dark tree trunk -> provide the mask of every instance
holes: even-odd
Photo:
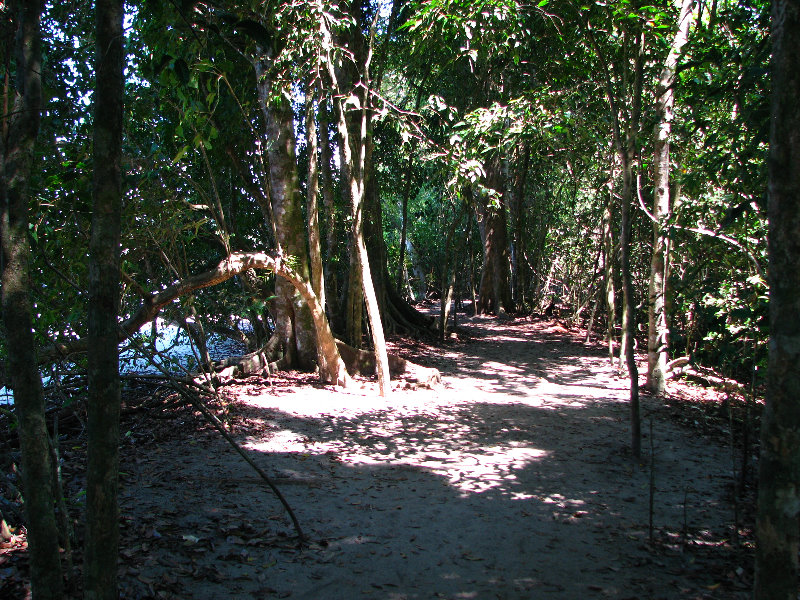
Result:
[[[0,233],[2,237],[2,304],[11,377],[20,442],[22,475],[30,559],[32,593],[35,600],[60,598],[62,594],[62,579],[52,483],[53,466],[50,459],[44,400],[33,335],[32,306],[30,290],[28,227],[28,182],[33,162],[34,145],[39,131],[41,103],[41,51],[40,20],[42,5],[40,1],[14,2],[17,30],[16,61],[16,95],[6,137],[0,147],[0,211]]]
[[[96,4],[96,24],[94,146],[93,213],[89,260],[88,369],[88,445],[86,538],[84,569],[84,595],[85,599],[110,600],[118,599],[117,562],[119,540],[117,491],[118,487],[120,393],[118,366],[118,327],[121,188],[120,162],[123,121],[124,81],[123,72],[125,61],[122,24],[124,9],[123,0],[98,0]]]
[[[641,31],[634,32],[633,83],[623,92],[625,96],[619,95],[612,80],[609,64],[595,39],[591,25],[586,23],[586,32],[595,51],[604,76],[607,99],[611,114],[613,142],[621,165],[623,183],[621,192],[620,261],[623,294],[621,360],[624,356],[628,368],[630,383],[631,443],[632,454],[638,458],[641,452],[641,432],[638,373],[634,348],[634,336],[636,331],[634,291],[630,267],[631,211],[633,192],[634,165],[637,154],[637,137],[640,129],[644,60],[644,37]],[[621,78],[624,83],[628,78],[628,59],[623,64],[624,72]],[[624,34],[626,49],[629,34],[626,30]],[[623,113],[626,118],[623,124]]]
[[[797,1],[775,0],[772,10],[772,31],[773,53],[771,69],[773,88],[769,167],[769,238],[770,344],[765,412],[763,417],[759,481],[755,583],[755,600],[796,600],[798,592],[798,514],[800,510],[800,357],[800,136],[800,70],[800,5]]]
[[[329,111],[326,103],[321,103],[319,114],[319,131],[321,190],[324,212],[325,244],[324,276],[327,304],[326,309],[331,321],[336,323],[341,311],[336,304],[338,294],[337,275],[333,265],[336,254],[337,239],[336,230],[334,192],[334,181],[331,162],[332,156],[330,144],[329,121]]]
[[[524,243],[523,231],[524,227],[524,204],[527,175],[530,159],[530,148],[526,145],[520,148],[520,165],[518,163],[511,208],[513,238],[512,251],[512,291],[515,304],[521,307],[525,304],[525,293],[526,284],[523,267]]]
[[[478,214],[482,225],[482,236],[484,251],[479,293],[479,313],[488,314],[498,314],[502,311],[513,312],[514,308],[510,283],[510,250],[508,242],[504,186],[502,179],[499,160],[495,159],[489,164],[488,187],[498,192],[494,198],[482,194],[477,201]]]
[[[412,166],[413,168],[413,153],[410,152],[406,172],[406,179],[403,190],[401,202],[401,233],[399,251],[399,256],[397,274],[397,279],[396,289],[402,293],[404,286],[404,276],[407,272],[405,264],[406,257],[405,250],[407,235],[407,224],[408,202],[411,191],[413,175]]]
[[[612,172],[609,187],[609,198],[604,208],[602,228],[603,244],[604,288],[604,295],[607,317],[606,337],[608,345],[608,351],[611,367],[616,371],[616,358],[614,349],[615,339],[616,311],[616,292],[614,278],[614,261],[613,218],[614,195],[613,190],[613,183],[614,177]]]
[[[635,313],[635,302],[630,263],[630,251],[632,222],[630,213],[632,197],[632,166],[628,160],[623,159],[623,185],[622,190],[620,240],[621,248],[620,258],[623,294],[623,314],[622,325],[624,337],[622,351],[628,371],[630,382],[631,445],[632,454],[638,458],[641,453],[641,428],[638,375],[638,369],[635,356],[634,339],[636,330]]]

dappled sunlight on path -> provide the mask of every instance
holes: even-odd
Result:
[[[226,389],[244,446],[275,478],[317,544],[300,554],[264,549],[251,551],[253,565],[275,565],[266,570],[251,567],[250,581],[237,584],[244,595],[268,588],[281,597],[317,599],[356,598],[687,598],[700,588],[706,598],[737,598],[729,587],[716,596],[704,586],[715,584],[689,546],[671,543],[658,551],[647,546],[649,467],[632,460],[628,452],[627,382],[614,376],[600,349],[584,346],[563,330],[526,322],[478,322],[473,326],[474,341],[433,348],[419,345],[410,359],[442,370],[442,384],[435,389],[406,389],[399,381],[387,399],[377,397],[372,381],[346,391],[320,385],[275,384],[253,377]],[[724,499],[728,477],[725,452],[702,439],[695,439],[653,412],[656,456],[654,525],[667,540],[700,534],[712,542],[726,536],[730,510]],[[278,505],[230,454],[207,448],[209,460],[183,469],[187,482],[205,481],[207,496],[197,500],[196,512],[224,510],[237,519],[280,519]],[[217,598],[223,588],[212,586],[194,598]],[[234,484],[236,494],[220,504],[218,489],[229,490]],[[216,549],[219,556],[229,556],[229,542]],[[655,406],[645,399],[645,415]]]

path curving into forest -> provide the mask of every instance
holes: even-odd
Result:
[[[648,541],[651,439],[642,442],[649,456],[639,464],[628,455],[627,383],[612,374],[602,348],[581,344],[581,336],[557,324],[524,320],[504,321],[476,318],[465,324],[472,340],[439,347],[397,345],[408,358],[443,371],[439,389],[410,389],[400,382],[387,400],[379,399],[367,380],[359,390],[338,391],[297,375],[267,380],[250,378],[227,388],[235,432],[261,466],[276,477],[313,543],[301,551],[294,547],[289,526],[278,504],[248,467],[209,431],[165,434],[127,452],[123,498],[124,538],[123,591],[129,597],[326,599],[497,598],[748,598],[748,565],[735,564],[736,556],[727,545],[732,517],[730,451],[673,423],[658,401],[644,397],[645,433],[652,415],[654,457],[654,542]]]

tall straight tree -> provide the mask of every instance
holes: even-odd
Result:
[[[641,453],[641,430],[638,371],[635,355],[634,338],[636,329],[634,289],[630,264],[632,223],[631,210],[634,188],[634,172],[637,154],[637,139],[641,125],[641,108],[644,62],[644,39],[640,24],[633,26],[634,31],[623,30],[623,58],[621,82],[612,79],[610,65],[589,21],[586,21],[586,30],[604,75],[607,100],[611,113],[613,143],[621,166],[622,184],[620,200],[620,265],[623,296],[622,319],[622,338],[620,359],[625,358],[630,381],[631,449],[634,456],[639,457]],[[627,87],[627,79],[633,79]]]
[[[755,600],[796,600],[798,592],[798,552],[800,504],[800,138],[800,70],[800,4],[797,0],[776,0],[772,7],[772,115],[770,141],[768,198],[769,237],[770,341],[765,412],[763,418],[759,481],[755,578]]]
[[[363,219],[364,215],[364,200],[366,192],[366,170],[367,136],[370,101],[370,67],[376,22],[372,22],[369,49],[364,63],[361,67],[360,128],[357,140],[352,140],[347,120],[347,108],[341,94],[335,68],[329,56],[327,60],[328,74],[335,90],[339,92],[335,98],[341,149],[346,169],[351,198],[351,209],[354,252],[362,277],[362,285],[373,342],[380,396],[388,396],[390,392],[390,377],[385,336],[368,255],[364,239]],[[323,18],[322,4],[318,3],[320,18],[320,29],[323,33],[323,47],[332,48],[331,37]],[[355,157],[354,147],[358,154]]]
[[[665,225],[671,214],[670,179],[670,140],[674,110],[677,67],[688,37],[695,0],[682,0],[678,21],[678,28],[672,41],[668,55],[663,65],[656,91],[656,124],[654,128],[654,158],[653,163],[654,179],[653,222],[654,235],[648,298],[648,358],[647,387],[652,393],[661,394],[665,389],[668,348],[668,328],[666,310],[666,295],[667,267],[669,259],[668,242]]]
[[[499,314],[503,312],[514,312],[515,308],[512,296],[511,277],[510,247],[508,242],[507,209],[508,198],[505,192],[506,185],[502,171],[500,158],[496,156],[488,161],[487,168],[486,187],[497,193],[493,198],[488,194],[479,194],[476,204],[484,252],[479,291],[478,312],[485,314]]]
[[[16,85],[11,116],[3,114],[3,138],[0,144],[0,232],[2,239],[2,305],[11,380],[15,396],[15,406],[20,442],[22,475],[30,557],[32,593],[35,600],[61,598],[62,580],[51,473],[53,466],[50,459],[42,383],[38,369],[33,330],[30,290],[29,258],[28,183],[33,161],[35,141],[38,135],[42,100],[40,23],[42,8],[41,0],[18,1],[12,4],[17,31],[16,42]]]
[[[89,258],[88,441],[86,541],[84,571],[85,599],[110,600],[117,598],[118,512],[117,496],[118,485],[120,392],[118,366],[118,319],[120,268],[121,159],[124,89],[123,0],[97,0],[95,17],[96,35],[95,74],[93,211]]]

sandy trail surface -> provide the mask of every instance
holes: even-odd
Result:
[[[212,430],[161,437],[126,451],[123,499],[124,535],[123,590],[125,597],[196,598],[391,599],[642,598],[747,598],[748,575],[726,548],[732,523],[730,451],[674,423],[657,399],[643,398],[645,456],[638,462],[629,455],[628,382],[613,375],[601,347],[584,345],[579,336],[554,323],[517,320],[473,319],[465,325],[473,339],[436,348],[420,344],[405,353],[408,358],[442,370],[442,384],[435,389],[416,389],[399,381],[388,399],[377,398],[375,384],[364,380],[358,389],[343,391],[313,383],[309,376],[249,378],[226,388],[236,437],[263,469],[275,476],[312,544],[299,550],[281,506],[257,476]],[[653,491],[653,541],[649,535],[651,487]]]

